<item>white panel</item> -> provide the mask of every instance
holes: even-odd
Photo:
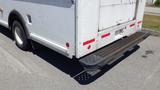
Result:
[[[11,2],[10,0],[0,0],[0,8],[2,11],[0,13],[0,19],[3,24],[5,24],[6,27],[8,27],[8,16],[10,12]],[[13,11],[13,6],[12,9]],[[6,23],[3,23],[4,22]]]
[[[111,5],[120,4],[121,4],[121,0],[101,0],[101,6]]]
[[[90,44],[84,46],[83,43],[89,40],[94,39],[96,40],[98,31],[98,25],[99,21],[98,23],[99,15],[99,0],[77,0],[78,4],[77,11],[77,35],[78,33],[77,38],[77,56],[78,58],[83,56],[95,50],[96,50],[96,41]],[[90,49],[86,48],[90,45],[91,45],[91,48]]]
[[[136,2],[135,4],[134,0],[120,0],[121,2],[121,3],[113,5],[111,3],[112,1],[112,3],[116,2],[112,0],[113,1],[107,0],[103,0],[101,1],[100,16],[99,29],[101,30],[117,25],[122,23],[127,22],[131,20],[133,20],[135,14],[135,10]],[[104,3],[105,1],[108,2],[110,1],[110,3],[107,4],[107,3]],[[107,5],[105,6],[104,4],[105,4]],[[110,4],[111,4],[112,5],[108,5]]]
[[[136,20],[132,21],[131,21],[127,23],[121,24],[123,25],[116,26],[112,28],[106,29],[100,32],[99,33],[98,37],[99,35],[98,45],[97,43],[98,48],[101,48],[119,39],[123,37],[132,35],[133,33],[137,32],[136,27],[135,26],[131,28],[130,25],[136,22],[134,21]],[[123,33],[119,34],[121,35],[117,35],[114,33],[118,30],[121,30],[119,29],[123,29]],[[110,33],[110,35],[104,38],[102,38],[102,35],[108,34],[106,33]]]
[[[146,0],[139,0],[139,6],[137,14],[137,23],[141,21],[143,21],[144,12]],[[140,23],[138,28],[140,31],[142,27],[142,23]]]
[[[70,59],[74,54],[75,56],[75,7],[70,0],[60,0],[58,3],[57,0],[51,0],[49,1],[53,3],[48,3],[43,0],[39,1],[31,0],[27,1],[23,0],[19,0],[17,1],[13,1],[12,4],[12,8],[18,11],[22,16],[25,20],[27,23],[27,16],[28,14],[31,15],[32,20],[32,24],[27,24],[30,34],[34,34],[40,37],[44,39],[41,39],[41,42],[45,42],[43,41],[46,40],[51,43],[55,43],[62,47],[67,48],[69,55]],[[66,43],[70,43],[70,47],[68,48],[66,47]],[[48,47],[48,43],[44,43],[42,44]],[[64,3],[61,2],[65,1],[64,2]],[[54,46],[55,45],[51,46],[54,47]]]

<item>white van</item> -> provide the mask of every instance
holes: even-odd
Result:
[[[15,40],[17,46],[23,50],[28,50],[30,46],[30,40],[35,41],[64,55],[71,59],[74,58],[83,59],[81,62],[86,64],[86,61],[92,59],[92,65],[104,61],[104,58],[111,56],[115,56],[119,54],[122,50],[125,51],[130,47],[139,43],[141,38],[147,37],[147,34],[141,31],[143,17],[145,5],[145,0],[0,0],[0,24],[10,29],[13,33]],[[98,61],[94,61],[93,58],[96,60]]]

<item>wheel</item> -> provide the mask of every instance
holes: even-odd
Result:
[[[15,20],[12,25],[12,27],[11,27],[15,42],[18,47],[23,50],[26,51],[30,49],[30,44],[28,39],[27,38],[26,34],[22,25],[20,22]]]

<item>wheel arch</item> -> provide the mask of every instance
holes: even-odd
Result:
[[[26,25],[26,22],[22,15],[17,11],[16,10],[12,10],[9,15],[8,18],[8,25],[11,31],[11,29],[12,25],[14,21],[14,20],[18,20],[22,25],[24,29],[26,35],[29,40],[29,33],[28,29]]]

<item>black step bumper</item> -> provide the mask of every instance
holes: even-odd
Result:
[[[109,65],[111,64],[121,57],[122,57],[125,52],[131,49],[145,39],[150,35],[149,33],[145,31],[140,31],[142,32],[138,32],[130,36],[117,41],[99,50],[98,50],[95,52],[79,60],[80,63],[86,68],[99,68],[103,67],[103,66],[108,64]]]

